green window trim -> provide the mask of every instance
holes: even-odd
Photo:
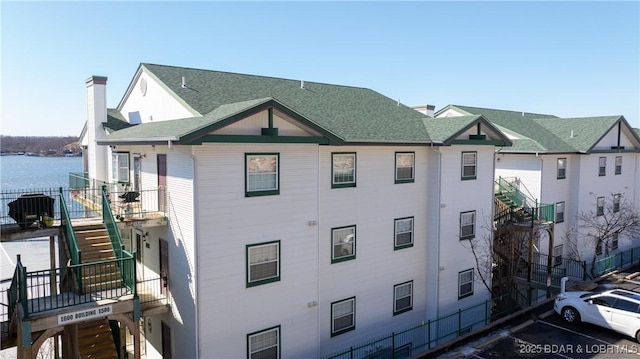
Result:
[[[339,188],[356,187],[357,175],[357,156],[355,152],[333,152],[332,155],[331,185],[332,188]],[[353,156],[353,167],[351,170],[352,174],[348,174],[347,171],[342,170],[344,173],[336,174],[336,159],[341,157],[346,158],[350,156]],[[340,181],[336,181],[336,175],[343,176],[347,178]],[[352,177],[351,179],[348,177]]]
[[[278,325],[273,327],[255,332],[247,334],[247,359],[251,359],[253,358],[252,354],[261,352],[265,349],[270,349],[275,347],[277,352],[277,358],[281,358],[281,327],[282,326]],[[266,346],[260,350],[254,350],[252,344],[252,339],[259,336],[268,334],[271,332],[275,332],[276,336],[276,341],[275,345]],[[266,344],[264,339],[263,340],[259,340],[254,344]],[[260,358],[259,354],[257,357]]]
[[[615,159],[615,164],[614,175],[621,175],[622,173],[622,163],[623,159],[622,156],[616,156]]]
[[[605,157],[599,157],[599,167],[598,176],[606,176],[606,162],[607,158]]]
[[[331,303],[331,337],[333,337],[356,329],[356,297],[354,296],[352,297],[337,301]],[[345,303],[351,302],[351,311],[348,311],[343,314],[341,311],[338,313],[334,313],[335,309],[339,308],[336,306],[347,304]],[[351,320],[351,324],[340,328],[336,329],[336,319],[349,319],[349,316]],[[336,314],[340,315],[338,318]]]
[[[394,219],[394,250],[398,250],[413,247],[414,245],[414,217],[406,217]],[[405,230],[398,233],[399,227],[398,229],[399,222],[405,221],[410,220],[410,230]],[[398,244],[398,235],[403,235],[408,233],[410,236],[410,241],[406,243]]]
[[[247,288],[274,282],[280,281],[281,275],[281,240],[266,242],[246,245],[246,286]],[[267,247],[276,245],[276,260],[267,258],[253,264],[251,262],[252,250],[262,247]],[[262,278],[254,279],[251,278],[252,272],[252,266],[270,264],[267,262],[276,262],[275,275]],[[260,253],[256,253],[257,257]],[[266,257],[264,253],[262,255]]]
[[[337,263],[356,259],[357,238],[356,231],[356,225],[351,225],[349,226],[337,227],[331,229],[331,263]],[[336,234],[343,232],[347,232],[352,229],[352,233],[348,234],[343,238],[336,238]],[[336,239],[340,240],[336,244]]]
[[[280,193],[280,153],[245,153],[245,197],[250,197],[274,195],[279,195]],[[251,167],[250,160],[255,158],[259,158],[261,157],[265,158],[270,157],[275,157],[275,171],[271,172],[266,172],[266,175],[275,175],[274,188],[258,189],[250,189],[251,183],[250,178],[252,175],[256,176],[262,172],[255,172],[254,174],[250,174]]]
[[[406,282],[395,285],[394,284],[393,302],[394,300],[393,311],[393,316],[406,312],[413,310],[413,281],[408,281]],[[400,302],[405,302],[408,298],[408,304],[400,308],[398,304]],[[402,291],[402,287],[408,287],[409,293]]]
[[[395,152],[395,171],[394,176],[395,184],[411,183],[415,183],[415,152]],[[410,165],[406,162],[409,162],[407,157],[410,157]],[[402,172],[406,172],[410,170],[410,174],[404,173]],[[399,161],[399,157],[406,157],[404,158]],[[399,177],[399,172],[403,174]]]
[[[464,151],[461,155],[461,180],[475,180],[477,177],[477,151]],[[471,159],[473,160],[471,163]]]

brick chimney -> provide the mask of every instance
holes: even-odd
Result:
[[[86,80],[87,110],[87,132],[86,132],[88,143],[87,152],[88,150],[87,158],[88,170],[90,178],[108,182],[108,176],[107,165],[110,161],[107,157],[108,153],[107,146],[101,146],[96,144],[96,140],[106,137],[106,134],[103,125],[107,120],[106,93],[106,89],[107,77],[101,76],[91,76]]]

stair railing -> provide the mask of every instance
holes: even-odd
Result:
[[[116,259],[133,259],[134,255],[126,250],[122,242],[120,232],[117,226],[116,221],[112,213],[106,185],[102,185],[102,209],[103,221],[107,230],[115,255]],[[126,286],[129,287],[136,295],[136,277],[135,260],[120,261],[120,269],[123,280]]]
[[[7,292],[8,298],[8,320],[11,322],[15,313],[16,306],[21,304],[23,314],[25,319],[28,319],[29,315],[28,310],[28,302],[26,286],[26,267],[23,266],[21,262],[21,257],[18,253],[17,258],[17,262],[10,288]]]
[[[77,239],[73,228],[72,223],[65,200],[65,196],[62,187],[59,190],[59,198],[61,218],[61,224],[68,248],[71,259],[71,265],[78,265],[82,264],[82,253],[79,247]],[[77,282],[77,288],[82,294],[83,282],[82,270],[79,267],[75,269],[75,278]]]

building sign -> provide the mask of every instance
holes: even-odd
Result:
[[[87,320],[92,319],[98,318],[105,317],[112,314],[112,305],[105,305],[107,306],[102,306],[85,310],[58,315],[58,325],[64,325]]]

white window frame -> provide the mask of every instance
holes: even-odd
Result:
[[[274,195],[279,194],[279,153],[245,153],[245,193],[246,197],[267,195]],[[273,158],[275,161],[275,169],[267,171],[258,167],[253,161],[262,158],[266,159]],[[255,183],[261,183],[250,180],[253,178],[264,178],[271,179],[267,182],[272,182],[275,184],[270,187],[254,187]]]
[[[247,335],[247,351],[248,349],[247,357],[250,359],[254,358],[254,354],[259,359],[265,350],[269,350],[275,347],[277,352],[276,358],[281,358],[280,342],[281,344],[280,335],[280,326],[267,329]],[[273,335],[275,332],[275,343],[273,343]]]
[[[555,223],[560,223],[564,222],[565,218],[564,219],[565,207],[565,202],[563,201],[561,202],[557,202],[556,204],[556,208]]]
[[[563,248],[563,244],[560,244],[553,247],[553,266],[561,266],[563,261],[562,262]]]
[[[616,156],[615,159],[615,166],[614,175],[621,175],[622,173],[622,160],[623,160],[622,156]]]
[[[121,183],[130,183],[130,152],[112,152],[112,178],[114,182]]]
[[[356,225],[352,225],[348,226],[333,228],[331,230],[331,262],[334,263],[355,259],[356,257],[356,243],[357,239],[356,232]],[[352,253],[348,253],[350,247]],[[343,253],[346,249],[347,253]],[[344,233],[347,235],[342,235]]]
[[[395,184],[404,183],[410,183],[414,182],[415,178],[415,152],[395,152]],[[405,170],[410,169],[410,177],[402,177],[398,174],[400,170]],[[406,162],[399,159],[405,156],[409,156],[411,164],[410,165],[406,163],[400,163],[402,162]]]
[[[462,152],[461,175],[461,180],[471,180],[477,178],[477,151],[470,151],[468,152]],[[465,168],[473,168],[473,174],[465,174]],[[471,160],[472,157],[472,162]]]
[[[558,158],[557,161],[557,179],[565,179],[566,177],[566,166],[567,158]]]
[[[476,211],[474,210],[472,211],[460,212],[460,240],[470,239],[475,238]],[[470,227],[472,231],[470,234],[465,234],[465,228],[467,228]],[[469,221],[469,215],[472,218]]]
[[[401,249],[405,248],[412,247],[414,243],[414,217],[406,217],[404,218],[399,218],[394,220],[394,249]],[[406,243],[398,243],[399,236],[407,235],[408,233],[410,237],[410,241]],[[405,228],[408,226],[404,223],[408,223],[409,229]]]
[[[247,245],[246,248],[246,266],[247,264],[246,283],[247,287],[255,286],[273,282],[280,280],[280,268],[281,264],[280,260],[281,256],[280,249],[280,241],[275,241],[255,244]],[[256,278],[252,278],[252,267],[259,265],[268,264],[271,263],[276,263],[276,273],[273,275]],[[274,247],[270,252],[275,252],[276,257],[271,259],[267,253],[251,253],[267,247]]]
[[[604,215],[605,207],[605,197],[603,196],[601,197],[597,197],[596,212],[596,216],[602,216]]]
[[[599,157],[599,168],[598,175],[601,176],[606,176],[606,157]]]
[[[474,277],[475,273],[473,268],[462,271],[458,273],[458,299],[466,298],[473,295],[474,289]],[[469,286],[469,290],[463,291],[463,286]]]
[[[332,153],[332,188],[356,187],[356,179],[357,157],[355,152],[350,152],[346,153]],[[352,158],[352,167],[339,168],[335,166],[340,163],[347,163],[349,162],[348,158]],[[336,176],[341,176],[352,177],[352,179],[339,179],[341,178],[336,179]],[[342,162],[336,161],[342,158],[343,160]]]
[[[617,233],[614,233],[612,238],[611,241],[611,250],[615,250],[618,249],[619,245],[619,232],[615,232]]]
[[[331,303],[331,335],[332,337],[355,329],[356,323],[356,296]],[[336,320],[351,316],[351,324],[338,328],[336,326]],[[346,305],[347,309],[350,302],[351,311],[336,313],[336,309],[340,306]]]
[[[615,213],[620,211],[621,201],[622,195],[620,194],[614,194],[613,197],[612,207],[612,211]]]
[[[394,285],[394,298],[393,315],[396,315],[412,310],[413,304],[413,281],[409,281],[401,284]],[[407,299],[409,299],[409,303],[405,306],[400,308],[398,303]],[[408,287],[408,294],[407,292]]]

